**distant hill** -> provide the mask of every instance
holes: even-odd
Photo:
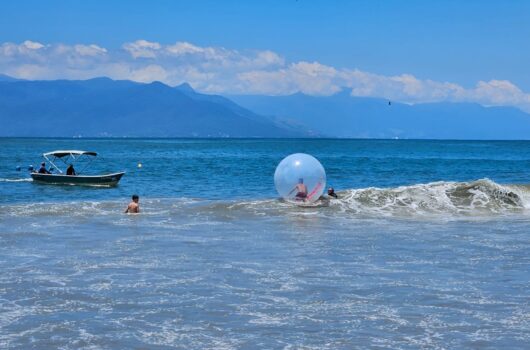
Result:
[[[326,97],[310,96],[299,93],[287,96],[233,96],[227,97],[197,93],[188,83],[173,87],[157,82],[148,84],[99,78],[81,81],[58,80],[54,81],[37,81],[19,80],[0,74],[0,136],[54,136],[69,137],[73,136],[158,137],[306,137],[319,136],[357,138],[418,138],[441,139],[530,139],[530,115],[512,107],[486,107],[469,103],[436,103],[409,105],[381,99],[352,97],[345,91]]]
[[[12,82],[15,81],[19,81],[21,80],[8,76],[9,75],[0,74],[0,81]]]
[[[116,81],[106,78],[102,78],[80,81],[57,80],[53,81],[34,81],[18,80],[5,76],[0,77],[0,136],[108,136],[149,137],[305,137],[311,135],[302,128],[277,121],[273,118],[258,115],[221,96],[206,95],[195,92],[188,84],[174,88],[158,82],[144,84],[127,81]]]
[[[470,103],[431,103],[411,105],[391,102],[383,99],[352,97],[347,90],[334,95],[325,97],[310,96],[299,93],[287,96],[229,96],[233,101],[260,114],[271,115],[307,126],[312,132],[334,137],[361,138],[418,138],[441,139],[530,139],[530,115],[518,109],[509,107],[486,107]]]
[[[218,95],[201,94],[194,91],[188,83],[184,83],[174,88],[196,100],[210,102],[222,105],[237,114],[243,114],[252,119],[262,121],[264,118],[278,127],[296,132],[299,135],[301,131],[303,137],[318,137],[325,136],[320,132],[315,132],[309,129],[303,124],[294,120],[283,118],[273,115],[265,115],[255,113],[249,109],[245,108],[226,97]]]

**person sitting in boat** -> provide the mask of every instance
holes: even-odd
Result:
[[[47,163],[43,162],[42,161],[41,166],[38,171],[39,174],[51,174],[51,172],[46,169],[46,164]]]
[[[338,198],[337,194],[336,194],[334,189],[333,187],[329,187],[327,193],[329,197]]]
[[[66,171],[66,175],[75,176],[76,174],[75,170],[72,164],[70,164],[67,169]]]
[[[138,213],[140,212],[139,205],[139,196],[135,194],[133,195],[132,196],[132,200],[129,204],[125,212],[126,213]]]
[[[295,198],[297,200],[304,200],[307,198],[308,192],[307,187],[304,183],[303,178],[301,178],[298,180],[298,184],[293,188],[289,194],[289,195],[295,191],[297,191]]]

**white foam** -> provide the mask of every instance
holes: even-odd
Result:
[[[0,182],[29,182],[34,181],[30,178],[20,178],[12,179],[4,178],[0,178]]]
[[[470,182],[438,182],[393,188],[369,188],[344,191],[341,195],[341,200],[332,201],[332,205],[345,212],[386,216],[409,216],[441,214],[458,215],[484,215],[519,212],[529,208],[530,197],[523,186],[500,185],[487,179]]]
[[[165,199],[142,199],[142,213],[138,216],[126,216],[122,214],[126,204],[122,201],[87,201],[52,203],[36,203],[7,205],[3,207],[0,217],[40,217],[44,216],[78,218],[106,217],[111,218],[114,225],[128,225],[132,222],[142,222],[149,221],[157,227],[182,227],[182,218],[187,218],[187,225],[206,224],[215,225],[233,220],[250,219],[254,217],[310,219],[319,216],[325,216],[349,218],[416,217],[443,216],[448,218],[461,217],[482,217],[515,214],[526,214],[530,208],[530,192],[528,186],[518,185],[501,185],[487,179],[468,182],[437,182],[392,188],[377,188],[373,187],[347,190],[339,192],[339,199],[319,201],[317,206],[302,207],[276,199],[269,199],[245,201],[218,201],[183,198]]]

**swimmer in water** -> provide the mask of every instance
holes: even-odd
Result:
[[[132,200],[129,204],[125,212],[126,213],[138,213],[140,212],[139,203],[139,196],[135,194],[133,195],[132,196]]]
[[[301,178],[298,180],[298,184],[289,192],[289,195],[295,191],[297,191],[295,198],[297,200],[305,200],[307,197],[308,193],[307,186],[304,184],[303,179],[304,178]]]
[[[329,187],[327,193],[329,197],[338,198],[337,194],[335,192],[333,187]]]

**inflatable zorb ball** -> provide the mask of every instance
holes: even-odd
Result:
[[[310,155],[301,153],[297,153],[288,156],[281,161],[277,167],[274,176],[275,186],[280,196],[284,198],[285,200],[299,204],[312,203],[319,199],[325,189],[326,183],[326,176],[324,168],[318,160]]]

